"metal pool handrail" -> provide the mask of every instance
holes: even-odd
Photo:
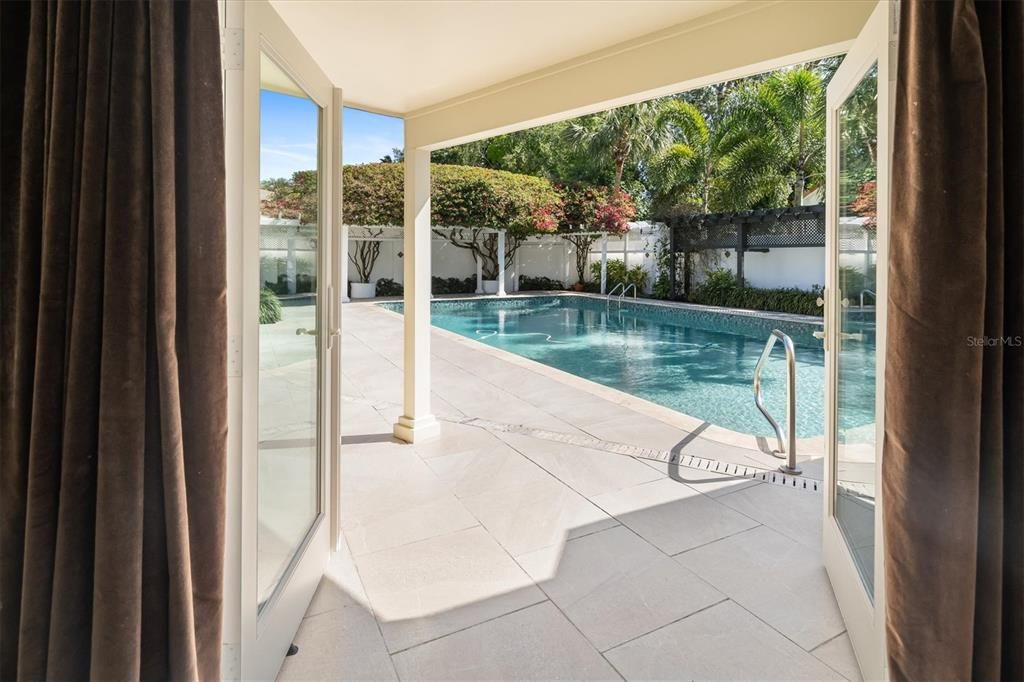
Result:
[[[620,282],[613,287],[613,289],[606,294],[606,303],[610,303],[611,298],[619,289],[624,287],[626,283]]]
[[[796,475],[801,473],[796,461],[796,399],[795,350],[791,337],[775,328],[770,335],[755,367],[753,378],[754,398],[755,405],[774,429],[779,445],[780,451],[787,455],[787,463],[778,467],[782,472]],[[786,352],[787,364],[787,417],[788,437],[784,436],[778,423],[767,410],[764,404],[761,387],[761,372],[777,340],[782,340]]]
[[[619,282],[606,296],[606,305],[610,305],[611,298],[621,287],[623,291],[616,297],[620,304],[628,292],[632,289],[634,301],[637,297],[637,286],[633,283],[627,284],[623,282]]]

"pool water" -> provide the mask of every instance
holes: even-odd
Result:
[[[444,301],[432,301],[432,325],[656,403],[719,426],[748,434],[772,436],[773,430],[754,405],[752,384],[753,370],[773,327],[792,336],[796,351],[798,437],[813,437],[824,433],[824,355],[820,342],[811,335],[821,324],[772,320],[762,317],[634,303],[610,304],[598,299],[568,295]],[[844,411],[844,428],[866,427],[874,421],[873,325],[864,321],[864,352],[843,353],[843,383],[846,405],[865,407],[860,414],[853,408]],[[761,375],[766,406],[785,429],[786,401],[786,353],[779,342]],[[385,303],[384,307],[401,312],[401,304]]]

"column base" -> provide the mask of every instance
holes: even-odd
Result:
[[[418,418],[411,418],[404,416],[399,417],[393,428],[394,437],[407,443],[423,442],[440,436],[440,424],[432,414]]]

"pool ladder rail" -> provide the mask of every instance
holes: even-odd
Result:
[[[637,286],[633,283],[625,284],[627,283],[619,282],[606,296],[606,304],[610,305],[611,298],[621,287],[622,291],[616,296],[620,306],[625,296],[632,290],[633,297],[634,301],[637,297]]]
[[[794,475],[798,475],[802,473],[796,462],[796,385],[795,351],[792,339],[778,329],[773,329],[755,367],[753,377],[754,399],[755,405],[773,428],[779,444],[779,454],[773,453],[776,457],[787,459],[787,463],[778,467],[782,472]],[[786,352],[787,366],[787,412],[786,419],[788,435],[784,436],[781,427],[765,407],[762,394],[761,373],[775,345],[781,339]]]

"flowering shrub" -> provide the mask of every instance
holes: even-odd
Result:
[[[863,183],[858,190],[858,192],[849,205],[850,211],[855,215],[860,216],[865,218],[863,225],[865,229],[874,229],[877,225],[877,186],[875,181],[871,180]]]
[[[629,223],[636,215],[636,208],[629,195],[621,191],[615,196],[609,196],[600,200],[595,209],[595,221],[596,229],[615,235],[620,235],[629,231]]]
[[[587,233],[602,232],[614,235],[620,235],[629,231],[629,222],[636,214],[636,208],[629,194],[621,191],[614,194],[608,187],[573,185],[558,187],[562,195],[562,207],[559,233],[575,247],[576,267],[578,282],[584,283],[590,248],[601,236]]]
[[[318,219],[318,210],[317,171],[313,170],[295,171],[290,178],[275,178],[261,181],[261,189],[268,191],[266,197],[261,200],[261,213],[268,216],[298,220],[300,224],[316,224]]]
[[[560,207],[548,205],[541,208],[534,212],[534,228],[539,233],[553,233],[557,231],[559,224],[559,219]]]

